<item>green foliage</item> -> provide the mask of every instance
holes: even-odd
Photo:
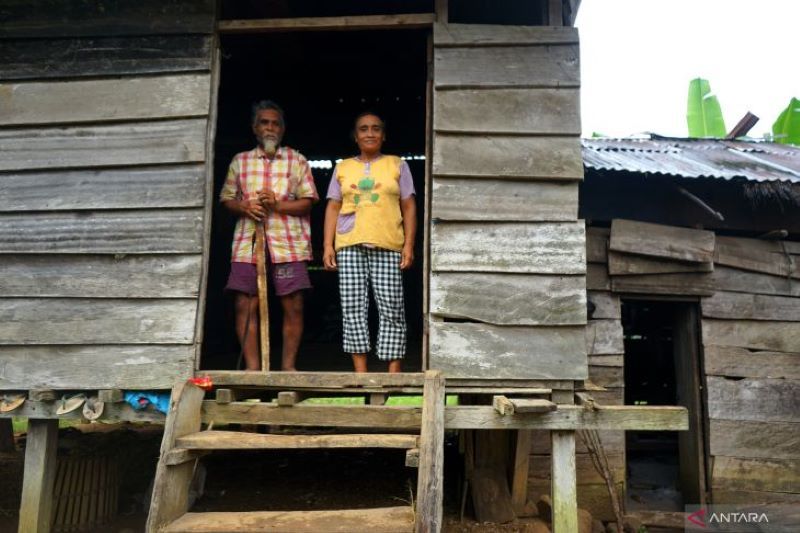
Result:
[[[701,78],[697,78],[690,81],[688,94],[687,115],[687,123],[690,137],[697,138],[725,138],[726,130],[720,105],[715,95],[711,91],[709,82]]]
[[[774,142],[786,144],[800,145],[800,101],[796,98],[792,98],[788,106],[779,116],[772,127],[773,138]]]

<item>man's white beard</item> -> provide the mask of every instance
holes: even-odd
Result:
[[[261,138],[261,147],[266,153],[270,157],[274,156],[277,150],[278,144],[278,140],[272,137],[265,137]]]

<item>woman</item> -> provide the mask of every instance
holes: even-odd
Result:
[[[360,152],[358,156],[341,161],[334,170],[327,196],[328,200],[324,226],[324,265],[327,270],[338,270],[343,317],[343,350],[352,354],[355,372],[366,372],[370,340],[367,318],[368,312],[368,284],[372,285],[379,316],[379,328],[375,354],[379,359],[389,361],[389,372],[400,372],[406,345],[406,329],[401,271],[410,268],[414,259],[414,242],[416,230],[416,208],[413,181],[407,163],[396,156],[384,155],[381,151],[385,138],[384,122],[374,112],[364,112],[355,119],[354,138]]]

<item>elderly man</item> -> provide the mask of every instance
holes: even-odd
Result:
[[[220,197],[221,204],[238,218],[233,237],[231,270],[226,289],[235,292],[236,330],[247,370],[259,370],[261,365],[259,354],[258,305],[255,242],[256,224],[265,224],[265,230],[270,272],[275,294],[280,298],[283,310],[283,336],[282,371],[294,371],[297,353],[303,330],[303,290],[311,287],[306,262],[312,258],[310,238],[310,209],[318,196],[309,164],[299,152],[280,143],[286,128],[282,109],[273,101],[261,101],[253,106],[252,129],[259,144],[254,149],[237,154],[232,160]]]

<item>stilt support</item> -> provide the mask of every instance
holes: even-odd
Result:
[[[51,530],[53,497],[53,492],[55,479],[58,424],[58,419],[29,419],[26,446],[23,484],[18,533],[46,533]]]

